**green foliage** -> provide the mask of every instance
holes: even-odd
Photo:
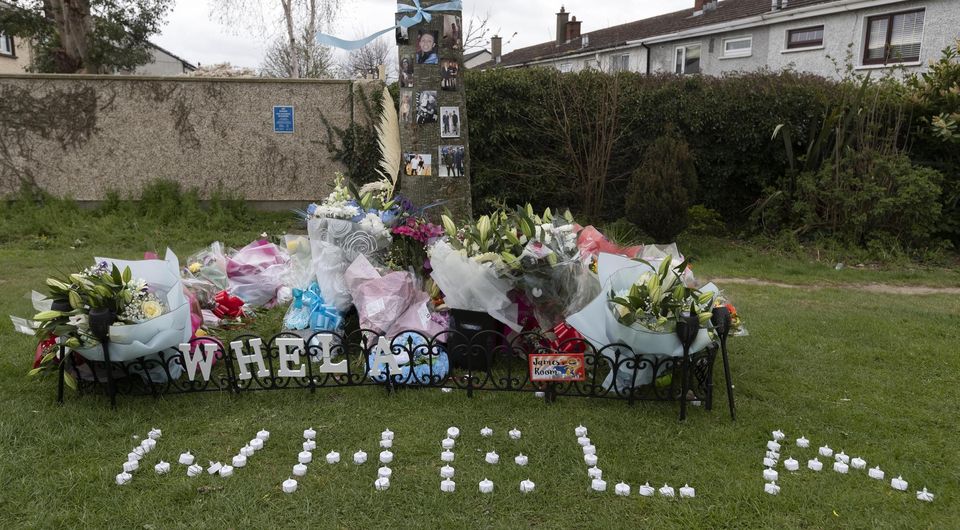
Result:
[[[382,155],[378,141],[379,137],[376,126],[380,121],[382,106],[382,89],[374,90],[369,95],[362,87],[354,85],[354,98],[358,100],[363,114],[346,127],[335,127],[325,116],[321,115],[321,120],[326,130],[327,136],[322,142],[330,154],[332,160],[342,163],[346,166],[345,176],[354,184],[358,186],[378,179]]]
[[[717,236],[725,235],[726,229],[722,216],[719,213],[701,204],[691,206],[687,211],[688,223],[686,233]]]
[[[642,164],[633,174],[628,188],[624,211],[626,218],[659,242],[672,242],[688,225],[687,209],[695,193],[697,182],[696,170],[689,147],[686,142],[671,135],[666,135],[657,139],[644,155]]]

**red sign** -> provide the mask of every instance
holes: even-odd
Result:
[[[530,379],[534,382],[573,382],[582,381],[586,379],[584,354],[529,354],[529,361]]]

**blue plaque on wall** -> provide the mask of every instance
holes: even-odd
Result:
[[[274,128],[274,133],[294,133],[294,106],[273,106]]]

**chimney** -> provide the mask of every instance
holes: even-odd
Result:
[[[788,0],[771,0],[771,10],[776,11],[787,8],[788,4]]]
[[[705,2],[705,0],[694,0],[694,11],[695,13],[703,11],[703,7]]]
[[[502,37],[495,35],[491,38],[491,53],[493,57],[493,61],[494,65],[500,64],[502,59]]]
[[[566,33],[566,27],[569,20],[569,13],[564,10],[566,9],[562,6],[560,11],[557,15],[557,21],[556,44],[561,45],[565,43]]]
[[[574,16],[571,21],[567,23],[566,28],[566,42],[569,42],[579,38],[581,35],[581,21],[577,20],[576,16]]]

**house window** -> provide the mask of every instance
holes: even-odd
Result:
[[[866,29],[863,64],[882,64],[919,61],[925,11],[919,10],[909,12],[869,17],[866,21]]]
[[[676,48],[676,54],[675,73],[680,74],[696,74],[700,73],[700,68],[701,46],[698,44],[686,46]]]
[[[0,31],[0,55],[9,56],[14,56],[14,48],[13,37],[5,35]]]
[[[796,49],[823,46],[824,26],[819,26],[797,29],[788,31],[787,44],[787,49]]]
[[[611,57],[611,72],[625,72],[629,71],[630,61],[630,57],[627,53],[622,55],[618,55]]]
[[[563,73],[568,73],[572,71],[572,63],[563,63],[558,66],[559,71]]]
[[[743,37],[727,39],[724,39],[723,44],[723,57],[746,57],[751,55],[752,51],[752,37]]]

